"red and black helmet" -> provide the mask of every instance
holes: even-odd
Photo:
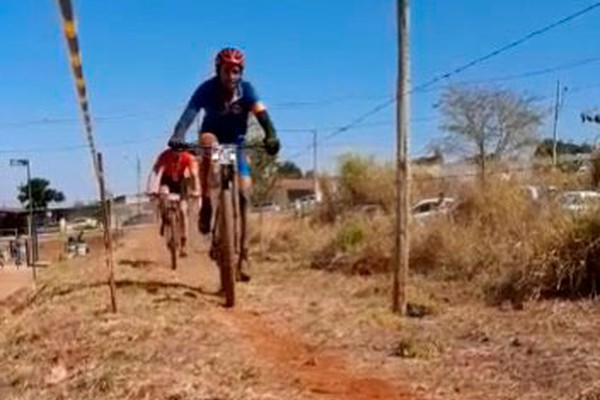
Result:
[[[215,61],[215,65],[218,71],[220,66],[226,64],[239,66],[243,69],[245,65],[245,59],[244,55],[242,51],[234,48],[223,48],[217,55]]]

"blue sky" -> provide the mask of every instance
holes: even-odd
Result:
[[[394,94],[396,81],[396,47],[395,0],[335,0],[223,1],[173,0],[84,1],[74,0],[83,64],[97,140],[106,160],[109,185],[115,193],[136,191],[135,158],[141,156],[144,179],[156,153],[162,149],[180,112],[197,85],[213,73],[212,60],[217,49],[233,44],[247,51],[247,76],[269,108],[283,141],[283,158],[299,154],[294,160],[304,168],[311,166],[310,133],[294,130],[317,128],[323,137]],[[96,191],[92,178],[90,158],[85,145],[57,7],[55,1],[22,0],[0,2],[0,21],[4,34],[0,36],[0,75],[3,85],[0,94],[0,203],[15,204],[16,185],[24,179],[24,172],[7,166],[11,157],[30,157],[34,175],[49,178],[56,187],[65,191],[69,202],[94,198]],[[502,0],[421,0],[412,2],[411,37],[412,82],[416,85],[595,2],[591,0]],[[452,81],[488,79],[559,66],[600,56],[598,9],[454,77]],[[496,82],[510,88],[550,97],[542,103],[550,108],[557,79],[574,90],[566,98],[559,129],[561,138],[592,141],[600,128],[579,123],[578,112],[598,106],[600,60],[576,67],[523,79]],[[388,107],[356,128],[320,144],[320,165],[332,169],[337,155],[345,151],[359,151],[390,159],[394,153],[394,107]],[[436,90],[412,96],[411,154],[422,154],[429,141],[441,137],[438,116],[433,106],[440,92]],[[547,123],[540,134],[548,135],[551,127]]]

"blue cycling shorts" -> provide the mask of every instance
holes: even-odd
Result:
[[[237,155],[237,165],[239,177],[242,181],[249,180],[251,179],[251,170],[249,157],[246,151],[242,148],[238,148]]]

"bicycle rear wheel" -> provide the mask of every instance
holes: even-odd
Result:
[[[225,307],[233,307],[235,303],[235,252],[234,229],[233,204],[232,194],[230,188],[223,188],[220,193],[218,218],[219,244],[219,261],[221,285],[225,295]]]

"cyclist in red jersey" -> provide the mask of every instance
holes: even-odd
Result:
[[[161,224],[160,233],[163,234],[164,227],[162,213],[165,198],[168,193],[180,194],[180,209],[182,220],[181,245],[180,256],[185,257],[187,254],[186,246],[189,229],[188,206],[188,198],[196,199],[200,196],[199,185],[198,163],[196,159],[190,152],[174,150],[169,148],[163,151],[158,157],[152,169],[148,182],[148,192],[155,195],[158,195],[159,201],[158,205],[161,217]]]

